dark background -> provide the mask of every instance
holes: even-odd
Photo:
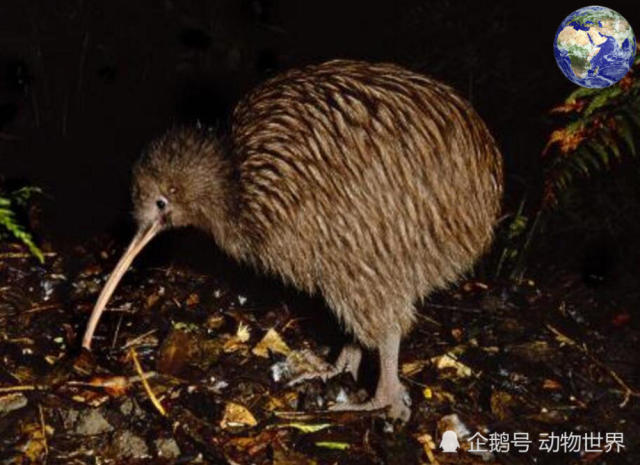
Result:
[[[207,125],[226,119],[235,102],[251,87],[281,69],[337,57],[392,61],[449,82],[471,101],[486,120],[503,150],[508,170],[506,208],[511,210],[526,195],[534,206],[541,187],[540,152],[551,129],[546,113],[575,87],[558,71],[551,48],[556,29],[563,18],[586,2],[563,1],[537,6],[535,2],[493,1],[361,1],[235,0],[209,1],[131,0],[50,2],[3,0],[0,9],[0,172],[6,187],[26,183],[42,186],[46,193],[38,234],[58,243],[81,241],[105,231],[124,237],[132,232],[129,216],[129,170],[144,144],[176,122],[200,120]],[[605,2],[640,30],[640,11],[635,0]]]

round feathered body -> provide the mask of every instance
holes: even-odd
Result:
[[[321,293],[349,331],[365,346],[377,347],[390,327],[405,333],[412,325],[415,301],[461,276],[488,247],[499,212],[502,190],[502,158],[490,133],[471,105],[442,83],[394,65],[346,61],[333,61],[285,73],[261,85],[240,102],[233,113],[231,141],[232,169],[226,218],[210,218],[214,235],[231,254],[277,274],[303,290]],[[215,233],[213,222],[226,221],[224,231]]]
[[[467,102],[444,84],[393,65],[346,61],[333,61],[287,72],[258,87],[237,105],[233,115],[231,133],[221,139],[208,132],[190,128],[173,129],[151,144],[134,169],[133,202],[138,231],[107,280],[93,310],[83,338],[83,347],[89,349],[99,318],[122,276],[145,245],[164,229],[191,225],[209,231],[220,247],[234,257],[281,276],[286,281],[311,293],[319,293],[361,345],[378,350],[381,369],[374,397],[363,405],[338,404],[336,409],[377,409],[387,407],[390,418],[409,419],[410,401],[398,377],[398,357],[401,338],[412,326],[415,301],[459,278],[488,247],[499,211],[502,191],[502,158],[486,126]],[[346,344],[332,369],[318,375],[326,378],[346,370],[356,377],[362,354],[358,344]]]

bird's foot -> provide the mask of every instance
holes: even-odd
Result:
[[[309,380],[318,378],[325,382],[334,377],[346,372],[351,373],[355,381],[357,380],[359,367],[362,355],[360,348],[353,344],[346,344],[343,348],[338,358],[334,364],[325,363],[321,368],[301,373],[287,383],[288,386],[293,386]]]
[[[399,385],[396,389],[390,390],[378,391],[372,400],[362,403],[354,403],[348,402],[335,404],[329,410],[336,411],[373,411],[378,410],[385,411],[388,418],[394,420],[398,420],[405,424],[409,420],[411,412],[411,399],[409,394],[403,386]]]

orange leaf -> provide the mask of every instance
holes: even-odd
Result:
[[[114,397],[118,397],[126,393],[130,385],[128,378],[121,376],[113,376],[111,377],[95,377],[90,380],[89,383],[91,386],[103,388],[110,396]]]
[[[550,111],[550,113],[563,113],[580,112],[584,108],[585,104],[585,100],[578,100],[572,103],[564,103],[554,107]]]

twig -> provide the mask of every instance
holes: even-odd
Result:
[[[24,311],[23,313],[34,313],[42,311],[56,309],[56,308],[60,308],[60,304],[55,303],[53,304],[40,305],[32,307]]]
[[[122,382],[119,380],[124,380],[128,383],[131,384],[135,382],[142,382],[143,377],[136,375],[137,376],[123,377],[118,377],[107,379],[103,381],[102,380],[86,382],[87,381],[67,381],[65,385],[72,386],[92,387],[94,388],[98,387],[103,388],[118,387],[122,385]],[[151,371],[144,373],[144,379],[150,379],[156,377],[158,373]]]
[[[434,455],[432,450],[435,449],[435,444],[431,435],[427,434],[423,434],[416,438],[423,446],[423,449],[431,465],[440,465],[438,461]]]
[[[298,324],[301,321],[308,319],[304,317],[299,317],[297,318],[293,318],[289,319],[283,327],[282,326],[281,333],[282,333],[286,332],[289,328],[294,326]]]
[[[45,454],[44,461],[46,463],[49,452],[48,444],[47,439],[46,425],[42,406],[39,403],[38,405],[40,422],[42,431],[43,442]]]
[[[113,350],[115,347],[119,333],[121,325],[123,318],[123,314],[120,314],[112,342],[111,349]]]
[[[4,253],[0,253],[0,259],[22,259],[34,257],[31,253],[15,252],[6,252]],[[45,257],[54,257],[58,254],[54,252],[46,252],[42,254]]]
[[[417,313],[418,318],[422,319],[436,326],[441,327],[442,327],[442,323],[428,316],[421,313]]]
[[[425,303],[424,306],[428,307],[445,309],[471,313],[480,313],[483,311],[482,310],[475,308],[464,307],[451,305],[446,305],[430,303]]]
[[[166,412],[164,408],[153,392],[145,376],[141,366],[137,357],[135,349],[133,347],[129,350],[136,369],[141,379],[141,381],[153,405],[154,405],[161,415],[166,416]]]
[[[0,387],[0,393],[8,393],[13,392],[30,391],[42,389],[38,386],[34,385],[21,385],[17,386]]]
[[[640,393],[631,387],[611,368],[592,355],[585,345],[579,345],[576,341],[565,335],[550,324],[546,324],[546,326],[551,332],[557,336],[560,341],[576,348],[586,355],[589,359],[599,367],[606,371],[623,390],[624,394],[623,402],[618,406],[623,409],[627,404],[632,396],[635,397],[640,397]]]
[[[358,420],[367,417],[384,414],[388,408],[379,408],[381,409],[369,410],[324,410],[307,412],[291,411],[275,411],[273,412],[276,417],[290,421],[324,421],[322,420],[332,421],[338,423],[346,423]]]
[[[146,332],[129,341],[123,346],[122,350],[126,350],[135,345],[146,337],[153,334],[157,331],[156,329],[152,329],[152,330]]]
[[[400,379],[404,380],[409,383],[424,388],[429,388],[430,386],[426,384],[416,381],[409,377],[404,375],[399,375]]]

